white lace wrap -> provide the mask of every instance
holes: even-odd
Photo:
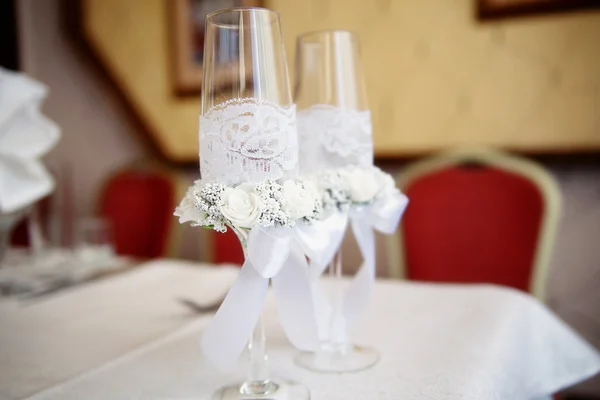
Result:
[[[300,166],[302,173],[312,173],[329,168],[341,168],[349,165],[362,166],[369,166],[373,164],[372,126],[370,111],[360,111],[328,105],[317,104],[298,112],[297,118],[298,126],[298,134],[302,144],[300,148],[301,164]]]
[[[232,99],[213,107],[200,118],[199,140],[200,144],[200,167],[202,180],[206,182],[218,182],[230,185],[234,185],[244,182],[258,182],[271,179],[293,178],[297,176],[298,160],[298,144],[296,131],[295,106],[285,108],[275,104],[253,98],[244,98],[240,99]]]

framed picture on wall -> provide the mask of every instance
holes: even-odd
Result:
[[[171,32],[171,43],[173,59],[172,78],[175,92],[180,95],[196,95],[200,93],[202,85],[202,72],[205,19],[209,13],[223,8],[248,6],[261,7],[263,2],[259,0],[169,0],[169,21]],[[224,66],[218,78],[225,86],[231,79],[231,70]]]
[[[479,19],[485,20],[496,19],[527,15],[562,12],[596,8],[600,10],[600,0],[475,0],[477,5],[477,14]]]

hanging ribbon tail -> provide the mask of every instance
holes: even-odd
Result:
[[[317,324],[319,340],[322,341],[326,341],[329,337],[329,333],[333,308],[329,300],[325,294],[325,291],[323,287],[322,280],[318,279],[311,279],[312,300],[314,305],[316,324]]]
[[[307,265],[305,256],[299,248],[295,247],[291,252],[286,264],[272,281],[273,292],[275,296],[279,319],[286,334],[292,345],[303,351],[315,351],[318,345],[318,336],[314,305],[310,300],[311,296],[311,288],[307,273]]]
[[[201,342],[201,348],[207,359],[222,371],[231,371],[234,367],[238,358],[248,342],[260,316],[267,293],[269,279],[260,276],[250,261],[246,260],[237,278],[222,304],[204,332]]]
[[[265,228],[256,226],[249,232],[247,243],[247,248],[248,258],[258,273],[264,278],[270,278],[277,275],[289,256],[293,236],[293,232],[291,228]]]
[[[370,207],[371,212],[367,213],[371,225],[381,233],[389,235],[394,233],[398,226],[400,220],[409,202],[408,197],[399,191],[398,191],[392,196],[388,197],[383,201],[376,202],[373,206]]]
[[[366,209],[351,214],[353,232],[364,259],[363,264],[351,282],[344,298],[343,313],[349,326],[354,324],[367,306],[371,295],[375,278],[376,267],[375,252],[375,240],[374,229],[386,234],[391,234],[396,230],[401,217],[408,204],[408,198],[398,190],[392,196],[388,196],[385,200],[377,202]]]
[[[363,264],[353,278],[346,292],[343,305],[343,314],[347,322],[348,326],[352,326],[357,320],[367,306],[370,298],[375,278],[375,238],[373,229],[368,223],[360,218],[352,218],[352,230],[364,259]]]
[[[311,224],[305,224],[297,225],[294,231],[296,239],[304,253],[310,259],[309,272],[310,279],[316,279],[322,274],[329,264],[342,243],[348,222],[348,217],[346,213],[336,212],[326,219],[321,221],[316,221]]]

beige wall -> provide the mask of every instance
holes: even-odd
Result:
[[[293,54],[296,36],[307,31],[323,29],[349,29],[358,32],[374,124],[375,149],[381,152],[408,152],[469,144],[493,145],[523,150],[527,149],[540,150],[565,147],[600,146],[600,13],[568,14],[481,24],[474,18],[475,0],[395,0],[391,1],[333,0],[305,1],[301,7],[297,1],[270,0],[266,3],[281,14],[288,57]]]
[[[44,106],[45,112],[62,126],[64,138],[49,158],[50,162],[70,164],[74,181],[77,210],[79,214],[91,213],[100,184],[112,171],[137,158],[148,154],[143,141],[136,135],[135,128],[112,94],[94,72],[83,63],[62,35],[59,25],[58,0],[19,0],[23,64],[25,71],[50,86],[50,96]],[[547,165],[559,180],[565,197],[565,209],[555,253],[550,280],[550,302],[559,314],[591,341],[600,349],[600,249],[600,161],[592,165],[577,163]],[[534,40],[527,34],[548,23],[541,19],[521,21],[506,33],[500,28],[491,30],[490,37],[502,36],[519,51],[545,52],[549,43],[540,35]],[[484,134],[489,127],[484,124],[477,125],[461,124],[459,116],[451,117],[451,123],[433,108],[426,116],[428,126],[447,126],[451,133],[457,126]],[[426,79],[429,72],[415,71],[415,82],[421,82],[410,89],[399,90],[396,101],[410,103],[419,93],[419,85],[433,93],[437,86]],[[543,117],[546,113],[566,116],[556,127],[567,132],[580,128],[580,110],[572,110],[574,114],[561,114],[562,110],[546,109],[539,103],[538,116]],[[600,76],[598,64],[583,62],[578,52],[574,69],[561,75],[567,81],[594,65],[596,69],[585,72],[589,77]],[[406,38],[400,38],[396,47],[399,54],[419,54],[427,40],[414,39],[409,50],[403,48]],[[489,90],[509,96],[504,86],[505,80],[492,77],[488,79]],[[600,115],[598,100],[583,96],[577,103],[586,110],[593,108]],[[600,394],[600,383],[597,379],[586,387]],[[432,24],[428,28],[444,36],[445,27]],[[469,77],[479,75],[473,71],[462,77],[464,84],[469,85]],[[364,22],[377,30],[377,20],[371,17]],[[581,34],[579,40],[587,40],[584,31],[573,25],[572,29]],[[491,125],[502,123],[502,115],[498,114]],[[600,135],[600,127],[596,124],[590,134]],[[515,99],[515,109],[522,109],[522,100]],[[420,131],[407,126],[403,134]],[[402,72],[402,59],[398,55],[397,66]],[[466,6],[466,0],[459,0],[451,3]],[[568,99],[581,94],[564,92]],[[567,17],[587,21],[589,16]],[[443,51],[451,51],[453,43],[448,43]],[[535,125],[537,118],[530,118],[528,123]],[[381,100],[372,99],[376,109]],[[471,102],[473,113],[479,105]],[[290,23],[288,29],[301,29]],[[417,109],[423,105],[417,101],[414,105]],[[552,39],[563,40],[555,34]],[[445,0],[436,4],[452,2]]]
[[[373,119],[375,152],[380,155],[406,155],[453,146],[472,145],[492,145],[514,150],[545,151],[594,148],[600,150],[598,102],[600,95],[600,12],[579,13],[482,23],[474,18],[475,0],[403,0],[366,2],[362,0],[324,0],[314,1],[266,0],[266,5],[280,12],[290,65],[293,71],[295,37],[303,32],[324,29],[349,29],[358,33]],[[179,98],[172,96],[169,30],[165,0],[83,0],[88,11],[85,23],[86,35],[143,118],[152,128],[165,153],[178,160],[197,158],[195,120],[198,108],[198,98]]]

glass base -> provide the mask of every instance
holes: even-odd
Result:
[[[262,382],[246,382],[241,384],[224,387],[215,392],[210,400],[253,400],[257,399],[270,400],[310,400],[310,391],[302,384],[290,381],[278,381],[277,383],[270,381]]]
[[[312,371],[324,373],[349,373],[362,371],[372,367],[380,360],[380,354],[375,348],[359,346],[349,344],[344,346],[323,345],[316,353],[308,352],[301,352],[295,358],[296,364],[302,367]]]

